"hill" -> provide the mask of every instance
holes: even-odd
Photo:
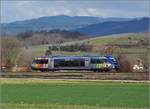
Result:
[[[42,17],[34,19],[26,20],[22,21],[18,21],[10,23],[2,23],[1,26],[2,31],[8,33],[17,33],[29,31],[41,31],[43,30],[48,31],[57,29],[62,30],[73,30],[73,29],[85,27],[89,25],[98,23],[102,22],[113,21],[126,21],[131,19],[129,18],[102,18],[98,17],[82,16],[72,16],[60,15],[58,16],[50,16]]]
[[[143,18],[139,19],[135,19],[128,21],[116,21],[118,22],[114,21],[104,22],[96,24],[94,24],[81,28],[79,28],[72,31],[82,32],[81,33],[90,35],[94,36],[98,36],[114,34],[129,33],[134,33],[147,32],[149,28],[149,18]]]
[[[95,49],[98,50],[99,50],[99,46],[101,49],[101,47],[103,48],[104,46],[111,45],[116,45],[116,44],[121,46],[122,48],[122,45],[127,44],[136,44],[141,41],[143,40],[143,42],[148,41],[148,35],[147,33],[143,33],[137,34],[137,33],[135,34],[126,34],[112,35],[100,37],[92,37],[87,39],[81,40],[75,40],[74,38],[74,40],[70,42],[66,42],[59,44],[62,46],[68,45],[83,44],[83,43],[86,44],[94,46]],[[45,52],[51,44],[43,44],[45,45],[41,45],[29,46],[29,49],[28,47],[27,52],[33,52],[31,53],[35,56],[39,56],[44,55]],[[100,54],[100,53],[96,51],[80,52],[81,51],[77,52],[66,52],[60,51],[62,52],[53,51],[53,55],[84,55],[95,55]],[[136,58],[138,54],[139,55],[140,55],[146,51],[148,49],[145,47],[140,49],[140,48],[138,45],[137,47],[133,46],[134,47],[131,47],[123,49],[122,50],[126,52],[126,51],[130,52],[134,52],[132,54],[128,54],[132,57]]]

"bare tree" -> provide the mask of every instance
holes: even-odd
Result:
[[[17,54],[21,51],[21,47],[22,45],[20,41],[15,37],[8,36],[10,37],[2,37],[1,40],[1,64],[8,68],[14,65],[14,62],[17,57]]]

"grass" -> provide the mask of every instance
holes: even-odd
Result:
[[[66,109],[85,109],[112,108],[127,108],[131,109],[136,108],[148,108],[148,83],[140,83],[108,82],[96,81],[64,80],[41,80],[35,79],[37,80],[29,79],[22,79],[16,80],[13,79],[9,80],[0,80],[1,88],[1,102],[0,106],[3,108],[9,108],[7,107],[16,108],[41,108]]]
[[[79,41],[80,43],[87,42],[92,45],[97,46],[102,46],[112,44],[126,44],[135,43],[135,42],[140,40],[143,39],[141,40],[146,40],[146,34],[124,34],[120,35],[115,35],[103,37],[97,37],[89,39],[86,39],[82,41]],[[29,52],[35,56],[39,56],[44,55],[45,51],[47,50],[49,45],[47,44],[45,45],[41,45],[31,46],[25,51],[28,52]],[[131,47],[129,48],[122,48],[123,52],[131,52],[136,54],[147,51],[147,49],[145,48],[135,47]],[[90,54],[89,52],[66,52],[60,51],[62,52],[57,51],[53,51],[53,55],[54,54],[58,55],[56,54],[69,55],[73,55],[71,54],[75,55]],[[130,36],[130,40],[129,38]],[[76,40],[75,42],[77,42]],[[72,43],[74,43],[73,41]]]
[[[106,38],[108,37],[104,38],[98,37],[99,38],[95,38],[89,42],[89,44],[94,45],[105,45],[110,44],[118,40],[115,38]]]
[[[141,34],[129,34],[115,35],[110,36],[106,37],[108,36],[104,37],[100,37],[94,38],[89,41],[90,44],[95,45],[102,45],[117,44],[129,44],[129,43],[141,40],[141,39],[144,40],[148,39],[147,34],[143,34],[145,33]],[[132,39],[127,39],[130,37]]]

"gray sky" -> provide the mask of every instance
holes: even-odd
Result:
[[[12,0],[2,0],[1,3],[1,22],[10,22],[14,21],[21,20],[36,18],[44,16],[64,15],[77,16],[89,16],[108,17],[145,17],[149,16],[149,0],[34,0],[36,1],[26,0],[27,1],[20,0],[16,1]]]

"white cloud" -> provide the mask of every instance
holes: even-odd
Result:
[[[100,16],[100,12],[96,9],[92,8],[88,8],[87,10],[88,12],[91,16],[95,15],[96,16]]]
[[[16,4],[17,5],[19,6],[26,5],[38,2],[39,1],[17,1]]]
[[[29,19],[44,16],[50,16],[64,14],[74,16],[94,16],[107,17],[111,17],[118,16],[123,17],[148,16],[149,14],[149,6],[148,1],[142,2],[136,2],[139,0],[135,0],[135,2],[134,3],[129,1],[129,0],[121,2],[117,2],[110,0],[106,2],[107,1],[102,0],[98,1],[99,0],[91,1],[84,1],[76,0],[78,1],[68,0],[56,0],[44,1],[41,0],[37,1],[2,1],[1,6],[1,20],[4,22],[9,22],[19,20]]]

